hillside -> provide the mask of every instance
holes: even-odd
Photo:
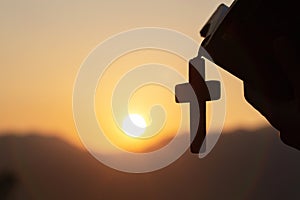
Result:
[[[0,199],[22,199],[136,199],[230,199],[300,199],[300,152],[285,145],[280,141],[275,130],[270,128],[265,128],[253,132],[239,131],[223,134],[212,152],[204,160],[187,152],[176,162],[165,168],[155,172],[144,174],[129,174],[113,170],[101,164],[86,152],[78,149],[59,139],[38,136],[33,134],[29,136],[21,136],[9,135],[0,137]]]

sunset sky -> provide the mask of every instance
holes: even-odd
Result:
[[[13,132],[24,134],[32,131],[42,134],[63,138],[73,144],[82,146],[74,123],[72,109],[72,93],[77,74],[81,65],[90,52],[100,43],[109,37],[120,32],[141,27],[159,27],[171,29],[184,33],[200,43],[202,40],[198,32],[220,3],[231,4],[232,0],[192,0],[188,1],[178,0],[164,0],[141,1],[135,0],[119,1],[115,0],[107,1],[86,0],[88,1],[73,0],[57,1],[59,0],[45,1],[30,0],[24,1],[18,0],[1,0],[0,5],[0,89],[1,93],[0,102],[0,133]],[[96,100],[98,99],[95,110],[100,120],[109,110],[102,112],[108,100],[109,95],[102,98],[100,92],[109,92],[113,85],[108,83],[118,80],[123,71],[144,63],[149,63],[153,58],[156,62],[165,63],[171,65],[186,77],[187,73],[187,62],[176,56],[160,51],[146,50],[131,53],[116,60],[111,67],[112,71],[107,73],[103,80],[108,87],[101,87],[101,81],[96,93]],[[242,82],[225,71],[220,70],[226,89],[227,112],[224,131],[242,128],[253,129],[269,124],[266,120],[244,100]],[[136,95],[137,103],[131,108],[133,113],[140,112],[148,124],[151,120],[145,112],[158,99],[169,113],[164,129],[164,133],[141,144],[150,146],[157,141],[171,137],[177,128],[179,111],[175,102],[167,103],[173,99],[173,94],[155,86],[150,86]],[[124,139],[121,133],[107,136],[124,148],[131,149],[131,139]],[[111,122],[107,122],[104,128],[110,131],[118,132]],[[159,95],[159,98],[148,98],[152,95]]]

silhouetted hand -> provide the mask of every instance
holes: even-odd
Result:
[[[299,62],[297,56],[297,45],[292,43],[289,39],[284,37],[280,37],[274,41],[274,52],[276,56],[277,54],[278,61],[282,67],[282,68],[290,83],[292,83],[294,94],[294,98],[286,101],[278,101],[274,100],[267,97],[265,95],[246,84],[244,86],[245,97],[250,104],[266,117],[269,122],[276,128],[280,131],[280,137],[283,142],[288,145],[296,148],[300,151],[300,136],[299,132],[300,128],[300,98],[299,69]]]

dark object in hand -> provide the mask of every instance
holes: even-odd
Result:
[[[300,34],[298,27],[300,20],[298,8],[293,1],[289,0],[278,4],[276,1],[256,0],[236,0],[229,8],[224,5],[220,5],[216,11],[201,30],[200,35],[205,38],[201,45],[210,55],[215,63],[242,80],[244,83],[244,95],[247,101],[264,116],[276,128],[280,131],[280,138],[286,144],[300,150],[300,136],[299,132],[300,120],[300,89],[298,68],[300,68],[297,54],[300,46],[299,38]]]

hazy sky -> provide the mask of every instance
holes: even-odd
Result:
[[[23,132],[34,130],[46,134],[51,134],[67,139],[74,144],[79,142],[72,116],[72,92],[77,73],[82,62],[93,48],[108,37],[123,31],[138,27],[160,27],[174,29],[187,35],[200,42],[199,30],[210,16],[217,6],[221,3],[229,5],[233,1],[203,0],[192,0],[188,1],[178,0],[158,0],[146,1],[130,0],[120,1],[114,0],[108,1],[86,0],[88,1],[70,0],[61,1],[57,0],[29,0],[25,1],[17,0],[0,0],[0,89],[1,93],[0,102],[0,132],[9,130]],[[242,127],[253,128],[266,124],[265,119],[246,102],[243,97],[241,81],[222,71],[222,75],[225,81],[227,100],[227,114],[225,129],[234,129]]]

